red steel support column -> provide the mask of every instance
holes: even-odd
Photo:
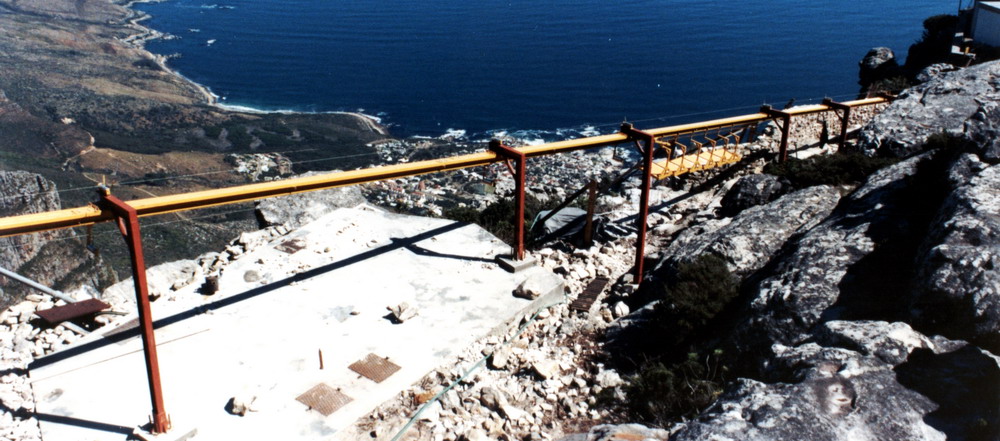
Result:
[[[765,113],[775,118],[779,118],[783,120],[783,124],[778,124],[781,130],[781,135],[782,135],[779,147],[779,162],[785,162],[787,158],[788,145],[791,119],[791,115],[786,112],[775,110],[770,105],[765,105],[760,108],[760,113]]]
[[[590,248],[593,244],[593,224],[595,212],[598,187],[597,181],[592,180],[587,184],[588,192],[587,217],[584,232],[584,246]]]
[[[114,196],[106,189],[102,189],[101,197],[103,207],[113,212],[117,218],[119,226],[129,248],[140,323],[140,329],[144,352],[152,409],[152,415],[153,433],[164,433],[170,429],[170,421],[164,407],[155,338],[150,305],[138,217],[135,209]]]
[[[498,155],[516,163],[513,169],[511,170],[515,181],[515,216],[514,223],[516,227],[516,234],[514,252],[514,259],[519,261],[525,259],[525,202],[526,156],[518,150],[504,145],[498,140],[491,140],[489,144],[489,149]]]
[[[655,147],[655,137],[648,133],[633,128],[631,124],[626,123],[621,126],[620,132],[632,138],[638,140],[645,140],[647,146],[643,152],[643,171],[640,203],[636,226],[637,230],[635,265],[635,282],[641,285],[643,278],[643,267],[645,252],[645,246],[648,223],[649,203],[653,158]]]
[[[848,125],[849,125],[851,110],[851,106],[836,102],[829,98],[825,98],[822,102],[822,104],[837,110],[842,110],[841,121],[841,132],[838,141],[839,148],[843,149],[847,139]]]

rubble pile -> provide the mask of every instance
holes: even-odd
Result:
[[[41,326],[35,312],[67,304],[62,300],[53,301],[48,295],[29,294],[25,300],[5,310],[0,313],[0,404],[0,439],[32,441],[41,439],[38,424],[33,416],[35,405],[27,373],[28,366],[35,358],[58,350],[78,340],[82,335],[63,326],[48,328]]]

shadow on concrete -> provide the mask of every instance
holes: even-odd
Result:
[[[68,416],[54,415],[36,412],[22,408],[15,410],[0,401],[0,412],[7,413],[18,419],[26,419],[34,417],[36,420],[76,426],[89,429],[122,434],[129,435],[133,434],[133,428],[124,426],[81,419]]]
[[[323,266],[312,269],[272,283],[221,299],[212,303],[159,319],[154,322],[154,329],[165,327],[210,311],[217,310],[288,286],[295,282],[303,281],[370,259],[401,249],[411,249],[423,250],[415,245],[424,240],[453,231],[468,225],[468,223],[455,222],[406,238],[393,238],[391,243]],[[137,326],[96,340],[63,350],[34,361],[29,365],[29,369],[36,369],[140,335]],[[447,255],[425,250],[432,257],[447,257],[476,261],[481,260],[492,263],[494,261],[478,258]]]
[[[401,239],[397,238],[389,238],[394,244],[399,241],[405,242],[404,248],[413,253],[420,256],[430,257],[445,258],[474,262],[495,263],[494,260],[485,258],[459,255],[438,252],[421,247],[413,243],[410,239],[406,238]]]
[[[126,435],[130,435],[134,432],[134,428],[130,427],[82,419],[66,416],[41,413],[33,413],[33,416],[40,421],[48,422],[66,425],[70,425],[88,429],[114,433],[118,433]]]

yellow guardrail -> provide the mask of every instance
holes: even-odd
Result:
[[[384,166],[275,181],[126,201],[142,217],[203,208],[377,181],[487,165],[504,160],[491,151],[446,158]],[[0,218],[0,237],[96,224],[113,220],[111,212],[92,205],[80,207],[40,213]],[[519,148],[527,157],[533,157],[620,144],[629,140],[626,135],[619,133],[550,143]],[[727,126],[761,122],[773,118],[764,112],[746,115],[646,130],[657,137],[681,135]],[[813,105],[786,110],[792,116],[835,110],[827,105]],[[886,98],[869,98],[841,103],[846,106],[857,107],[887,102]]]

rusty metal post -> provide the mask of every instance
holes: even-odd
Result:
[[[598,185],[596,181],[591,180],[588,184],[589,195],[587,209],[587,215],[584,233],[584,245],[588,248],[593,245],[593,221],[596,205],[596,200]]]
[[[764,113],[774,118],[776,123],[779,118],[783,120],[783,124],[778,122],[779,127],[781,130],[781,140],[779,146],[779,162],[785,162],[787,159],[788,146],[790,130],[791,116],[789,113],[773,109],[770,105],[765,105],[760,108],[760,113]]]
[[[636,249],[634,272],[636,284],[641,284],[643,279],[643,266],[645,254],[645,246],[648,224],[647,220],[649,211],[649,200],[651,188],[651,182],[653,159],[653,155],[655,148],[655,136],[646,132],[636,129],[631,124],[625,123],[621,127],[620,132],[635,140],[645,140],[647,146],[643,151],[643,171],[640,203],[636,226],[637,230]]]
[[[102,188],[100,196],[103,208],[111,211],[117,219],[119,226],[129,248],[140,323],[140,333],[143,345],[152,409],[152,417],[153,433],[164,433],[170,429],[170,420],[165,410],[159,370],[157,352],[149,298],[144,259],[138,217],[136,210],[111,194],[107,188]]]
[[[849,124],[851,113],[851,106],[836,102],[829,98],[825,98],[821,103],[833,109],[842,111],[841,118],[841,132],[838,141],[838,145],[840,149],[843,149],[847,139],[848,126]]]
[[[523,153],[516,149],[503,145],[501,141],[495,139],[490,141],[489,146],[490,150],[510,161],[514,161],[515,165],[511,169],[515,182],[515,217],[514,222],[516,229],[516,234],[513,257],[519,261],[525,259],[525,203],[526,195],[525,190],[526,168],[526,157]]]

